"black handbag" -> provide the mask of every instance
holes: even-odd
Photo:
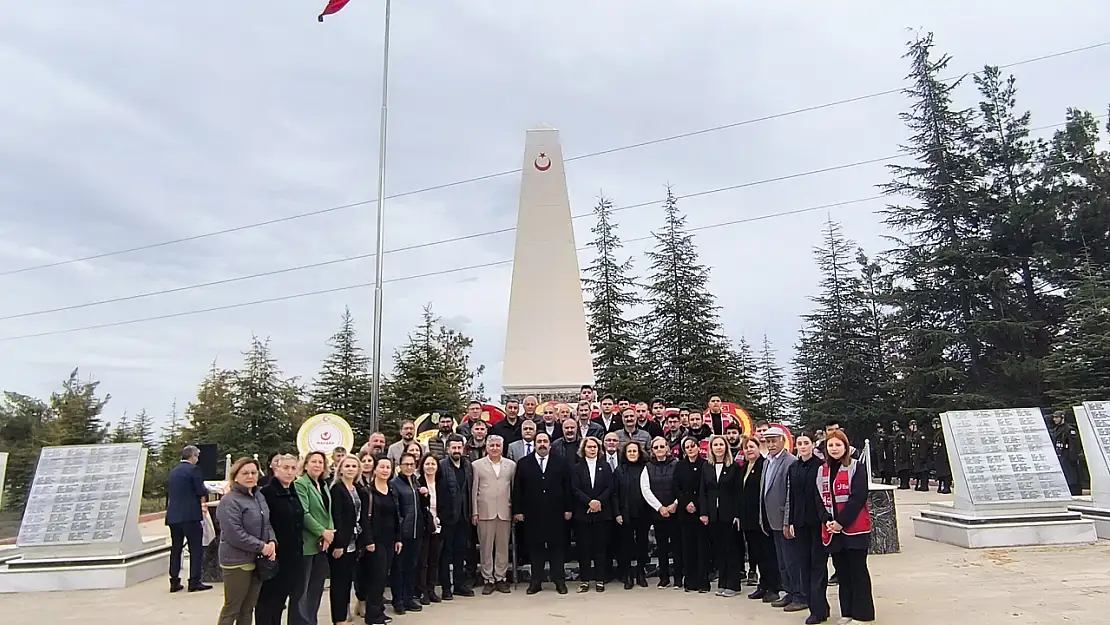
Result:
[[[260,554],[256,557],[255,568],[261,581],[265,582],[273,579],[278,575],[280,567],[276,558],[272,560]]]

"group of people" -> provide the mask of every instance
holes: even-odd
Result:
[[[786,448],[790,433],[782,424],[758,423],[748,438],[737,421],[721,411],[720,397],[710,397],[705,413],[691,407],[666,416],[663,399],[637,403],[604,396],[594,417],[593,389],[585,386],[575,416],[566,405],[539,404],[534,397],[506,402],[506,417],[491,425],[481,419],[482,404],[473,401],[463,424],[444,414],[434,435],[418,442],[414,422],[402,423],[400,440],[387,447],[385,436],[375,432],[357,454],[275,455],[264,478],[256,460],[242,458],[231,466],[228,489],[217,508],[225,597],[220,624],[277,623],[288,603],[290,625],[315,625],[328,576],[331,620],[341,625],[360,615],[371,625],[457,597],[510,592],[509,561],[513,556],[530,565],[529,595],[539,593],[548,580],[559,594],[569,593],[564,565],[572,553],[578,563],[577,593],[603,592],[614,579],[626,589],[648,586],[649,572],[659,577],[655,586],[708,594],[715,578],[719,597],[735,597],[747,583],[749,598],[789,612],[809,611],[806,623],[826,623],[831,613],[826,597],[830,554],[839,583],[840,623],[874,621],[874,605],[867,563],[870,527],[867,468],[836,422],[822,431],[823,441],[806,431],[793,435],[793,452]],[[649,571],[652,534],[658,566]],[[387,614],[384,592],[388,585],[392,610]]]

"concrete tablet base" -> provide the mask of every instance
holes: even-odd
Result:
[[[1092,522],[1094,525],[1098,539],[1110,540],[1110,509],[1100,508],[1093,505],[1084,505],[1080,504],[1067,506],[1069,511],[1079,513],[1083,519]]]
[[[1006,515],[978,516],[954,511],[950,506],[934,505],[912,518],[915,536],[926,539],[971,549],[1042,545],[1081,544],[1094,542],[1098,539],[1093,522],[1083,519],[1078,512],[1017,512]]]
[[[125,588],[167,574],[169,561],[169,545],[162,539],[133,554],[118,556],[40,558],[30,559],[23,555],[0,564],[0,593],[41,592],[75,590],[95,590]]]

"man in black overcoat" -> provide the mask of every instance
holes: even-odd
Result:
[[[561,456],[551,454],[551,440],[546,432],[540,430],[535,439],[535,452],[518,460],[512,495],[512,509],[515,521],[525,523],[527,546],[531,567],[531,580],[526,594],[535,594],[541,590],[545,564],[550,565],[550,578],[559,594],[567,594],[564,569],[565,527],[571,516],[570,470],[568,462]]]

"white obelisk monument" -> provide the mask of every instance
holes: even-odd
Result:
[[[502,382],[504,398],[536,395],[541,400],[576,401],[581,385],[594,383],[591,349],[587,332],[580,273],[559,133],[556,129],[543,125],[527,131],[522,174]]]

